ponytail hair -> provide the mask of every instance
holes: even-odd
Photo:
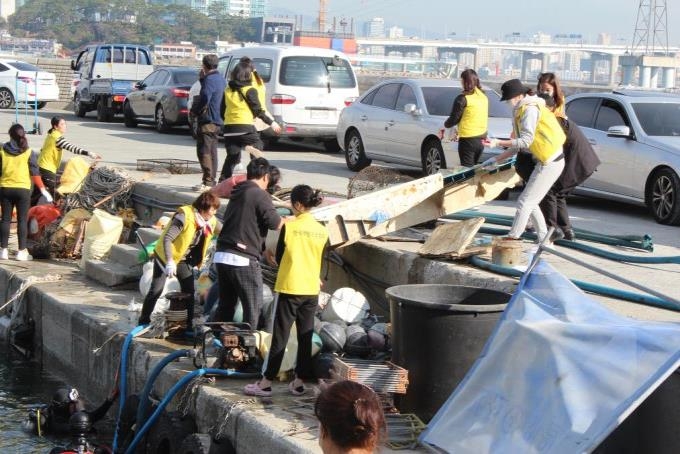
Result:
[[[306,185],[297,185],[292,189],[291,194],[291,204],[300,203],[304,207],[308,209],[318,206],[322,203],[323,197],[320,190],[313,190],[310,186]]]
[[[15,142],[21,151],[24,151],[29,148],[25,130],[21,124],[16,123],[10,127],[8,132],[11,140]]]
[[[346,450],[355,449],[375,450],[379,442],[385,436],[385,421],[381,403],[376,393],[366,386],[352,381],[347,380],[334,383],[322,391],[318,397],[315,406],[315,414],[320,421],[322,436],[328,436],[339,447]]]
[[[48,133],[53,131],[53,130],[57,128],[57,127],[62,120],[64,120],[64,117],[60,116],[53,116],[50,121],[51,127]]]

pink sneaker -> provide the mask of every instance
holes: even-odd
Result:
[[[254,383],[246,385],[244,388],[244,393],[249,396],[266,397],[271,397],[272,394],[271,387],[263,389],[259,387],[259,381]]]

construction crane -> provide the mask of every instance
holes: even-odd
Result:
[[[327,5],[327,0],[319,0],[319,13],[318,17],[319,29],[320,32],[324,33],[327,31],[326,27]]]

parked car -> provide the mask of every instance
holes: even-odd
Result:
[[[14,60],[6,60],[2,59],[0,62],[0,108],[6,109],[14,107],[15,103],[27,103],[32,105],[38,101],[36,105],[38,109],[43,109],[48,101],[57,101],[59,98],[59,89],[55,74],[44,71],[33,65],[25,62]]]
[[[358,82],[353,69],[348,59],[343,53],[336,50],[298,46],[259,46],[238,48],[220,56],[218,70],[227,80],[230,73],[242,57],[247,56],[252,59],[254,67],[265,83],[267,98],[265,108],[283,129],[279,137],[270,137],[265,141],[274,142],[280,137],[287,137],[294,140],[311,139],[322,142],[328,152],[337,152],[341,149],[336,141],[336,129],[339,115],[342,110],[359,96]],[[192,88],[190,94],[190,104],[200,91],[200,86],[197,82]]]
[[[188,125],[188,111],[187,102],[189,98],[189,89],[198,79],[198,69],[189,67],[164,67],[156,70],[143,80],[135,84],[133,91],[127,94],[123,109],[124,113],[124,122],[127,127],[136,127],[139,122],[154,124],[158,132],[167,132],[171,127]]]
[[[567,98],[566,110],[567,116],[579,125],[602,161],[596,172],[575,190],[577,194],[593,196],[638,204],[647,206],[658,223],[675,225],[680,224],[680,134],[680,96],[657,92],[625,90],[608,93],[586,93],[574,95]]]
[[[426,176],[447,167],[447,162],[458,162],[456,142],[444,144],[438,137],[438,132],[451,111],[454,99],[461,93],[462,87],[458,81],[434,79],[405,79],[386,80],[372,87],[358,100],[343,110],[338,123],[337,140],[344,150],[347,166],[350,170],[358,171],[370,165],[373,159],[391,163],[420,167]],[[512,128],[510,108],[500,101],[500,96],[492,90],[485,89],[489,102],[489,137],[509,137]],[[444,147],[454,151],[445,153]]]

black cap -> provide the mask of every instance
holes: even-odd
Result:
[[[503,83],[501,87],[501,101],[505,101],[513,98],[517,96],[522,94],[526,94],[529,90],[529,88],[523,85],[519,79],[512,79]]]

